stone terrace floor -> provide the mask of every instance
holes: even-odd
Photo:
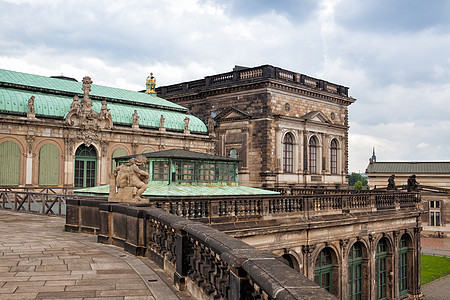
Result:
[[[126,253],[113,246],[96,243],[96,236],[91,235],[70,233],[63,231],[65,220],[61,218],[44,216],[0,210],[0,299],[137,299],[191,299],[187,293],[175,291],[168,276],[148,259],[136,257]]]

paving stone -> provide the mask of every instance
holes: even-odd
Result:
[[[135,289],[131,290],[121,290],[101,291],[97,291],[97,297],[116,296],[124,296],[122,297],[129,296],[142,296],[151,295],[148,289]]]
[[[97,291],[94,290],[90,291],[71,291],[65,292],[67,291],[61,292],[41,292],[37,294],[36,299],[63,299],[76,297],[85,298],[89,298],[94,297],[96,296],[96,292]]]
[[[116,285],[114,284],[106,284],[104,285],[94,285],[96,286],[88,285],[76,285],[66,286],[66,291],[79,291],[98,290],[96,291],[103,290],[112,290],[116,289]]]
[[[38,292],[61,292],[65,290],[65,286],[32,286],[34,287],[29,286],[27,287],[23,286],[19,286],[16,291],[16,293]]]
[[[145,289],[146,287],[147,286],[143,283],[135,283],[125,284],[119,283],[115,285],[115,287],[117,290],[126,289]]]
[[[130,300],[153,299],[174,299],[178,298],[170,287],[148,266],[146,258],[138,258],[126,253],[122,249],[112,246],[98,244],[96,236],[63,232],[64,219],[0,210],[0,220],[4,222],[0,228],[0,299],[126,299]],[[151,285],[145,281],[148,276],[157,276],[159,281]]]
[[[68,270],[68,265],[64,265],[44,265],[34,266],[36,272],[42,272],[59,271],[63,271],[70,270],[69,268]]]

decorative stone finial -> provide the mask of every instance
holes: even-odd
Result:
[[[146,92],[144,93],[151,94],[156,94],[155,88],[156,84],[156,81],[154,77],[153,78],[153,73],[150,73],[146,80]]]

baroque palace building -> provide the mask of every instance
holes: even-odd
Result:
[[[209,136],[206,125],[198,118],[189,114],[186,108],[157,97],[154,88],[155,82],[153,77],[147,78],[147,91],[143,93],[92,84],[90,77],[84,77],[82,83],[67,77],[53,78],[5,70],[0,70],[0,186],[50,186],[87,187],[108,184],[111,171],[114,166],[114,157],[179,148],[206,153],[212,153],[214,149],[214,139]]]
[[[218,141],[216,151],[217,155],[240,158],[239,175],[240,183],[245,185],[283,190],[295,188],[346,188],[348,169],[348,106],[356,100],[349,96],[347,87],[268,65],[253,68],[235,67],[232,72],[208,76],[203,79],[159,87],[156,90],[159,96],[178,104],[188,107],[192,112],[206,123],[211,130],[215,127]]]

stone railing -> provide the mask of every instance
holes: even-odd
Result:
[[[268,219],[293,216],[306,218],[323,214],[336,214],[352,212],[370,212],[389,209],[412,209],[417,207],[420,202],[420,193],[394,192],[346,192],[339,194],[330,194],[275,196],[236,196],[204,197],[156,198],[151,199],[150,206],[162,209],[167,212],[190,219],[195,219],[202,222],[213,223],[255,219]]]
[[[83,231],[90,226],[93,230],[87,231],[98,233],[98,241],[118,246],[135,255],[146,256],[152,260],[174,279],[174,285],[180,290],[187,290],[195,299],[337,299],[298,272],[292,269],[277,256],[269,252],[259,250],[210,227],[160,210],[162,209],[99,201],[71,200],[68,204],[68,213],[66,221],[66,231]],[[81,224],[89,221],[85,218],[95,221],[89,224]]]
[[[348,95],[348,88],[340,85],[333,84],[323,80],[317,79],[301,74],[268,65],[258,67],[241,69],[230,72],[205,77],[204,79],[178,84],[168,86],[160,87],[156,89],[159,96],[164,98],[165,96],[182,92],[192,92],[201,89],[229,83],[245,83],[256,79],[267,78],[279,79],[297,85],[322,91],[331,94],[339,95],[347,97]]]

